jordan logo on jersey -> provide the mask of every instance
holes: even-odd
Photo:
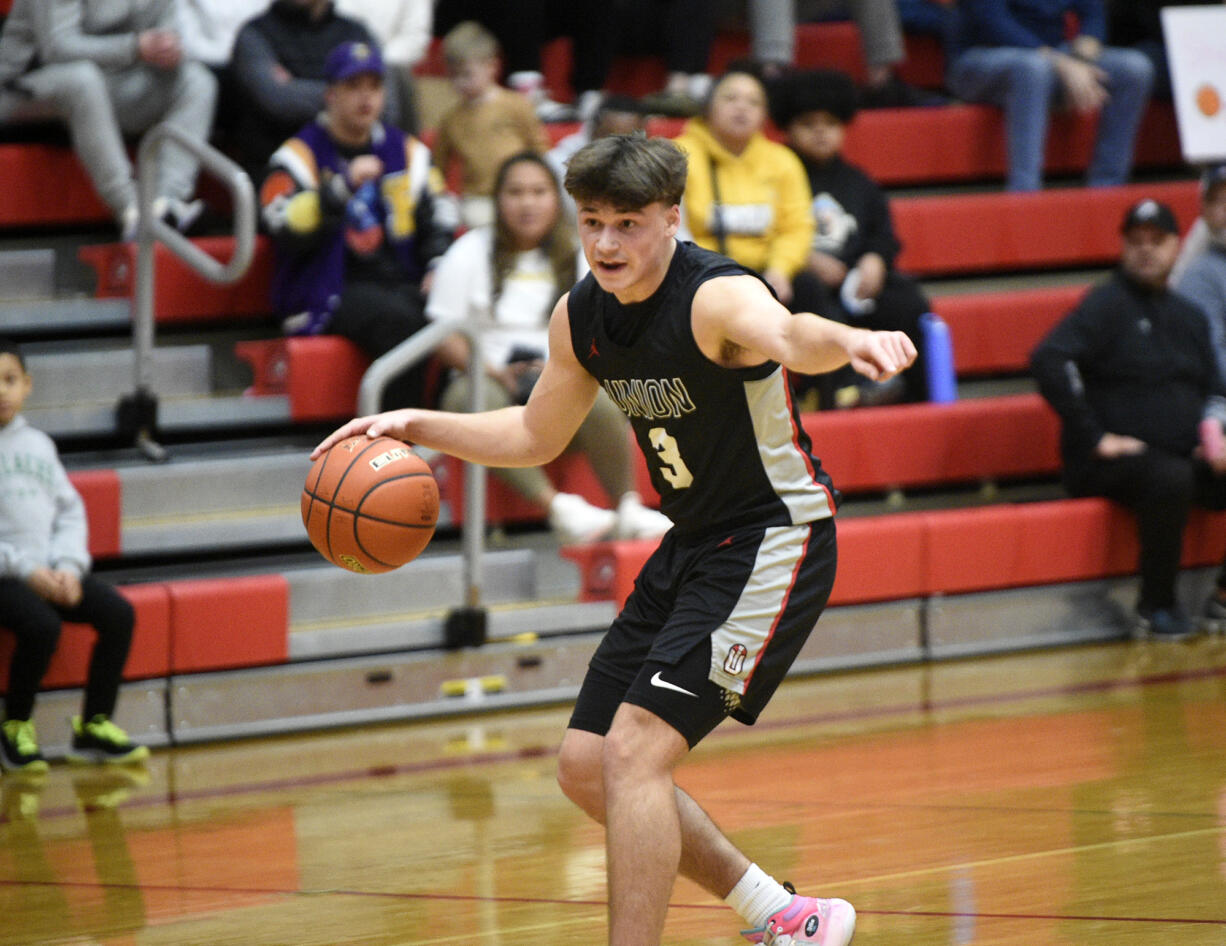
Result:
[[[686,414],[694,412],[696,408],[681,378],[635,379],[606,379],[602,385],[614,403],[629,417],[639,417],[649,420],[664,418],[678,418]]]

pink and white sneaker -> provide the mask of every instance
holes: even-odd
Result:
[[[843,899],[821,899],[797,895],[791,885],[784,885],[794,896],[785,908],[770,917],[764,927],[743,931],[742,935],[751,942],[771,946],[802,946],[807,943],[822,946],[846,946],[851,942],[855,929],[856,913],[851,904]]]

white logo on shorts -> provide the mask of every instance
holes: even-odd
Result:
[[[650,680],[651,685],[670,690],[692,697],[697,698],[696,694],[681,687],[663,680],[659,671],[657,671]]]

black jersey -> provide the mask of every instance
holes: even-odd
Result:
[[[630,420],[664,511],[683,534],[721,531],[751,523],[767,526],[801,524],[834,515],[837,493],[812,452],[791,397],[785,369],[775,362],[735,370],[718,365],[702,354],[691,332],[691,306],[699,285],[714,277],[752,273],[723,256],[680,241],[662,284],[649,299],[626,306],[601,288],[590,273],[571,291],[568,302],[571,337],[576,356]]]

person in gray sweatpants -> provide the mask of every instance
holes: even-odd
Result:
[[[113,212],[126,239],[134,236],[137,220],[137,195],[134,172],[124,144],[124,136],[142,134],[163,120],[203,143],[211,131],[218,83],[205,65],[185,59],[176,26],[176,0],[15,0],[0,37],[0,122],[20,122],[59,119],[66,123],[75,150],[101,198]],[[191,204],[199,162],[184,150],[168,145],[158,166],[155,212],[183,230],[199,212],[199,204]]]

